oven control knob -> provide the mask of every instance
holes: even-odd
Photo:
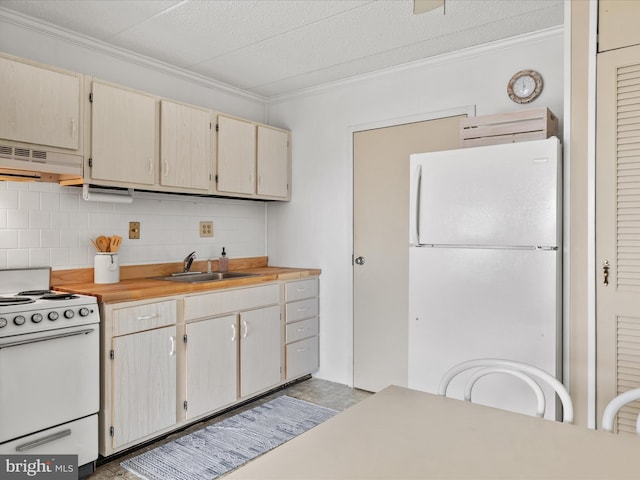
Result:
[[[42,314],[38,313],[36,313],[32,315],[31,320],[34,323],[40,323],[43,319],[43,318]]]
[[[82,317],[86,317],[90,314],[90,310],[88,308],[84,307],[79,310],[79,315]]]
[[[58,319],[59,318],[59,314],[55,311],[52,311],[48,313],[48,318],[50,321],[54,321]]]
[[[72,310],[65,310],[64,313],[64,317],[68,319],[69,319],[73,318],[75,314],[74,313]]]
[[[2,317],[0,317],[0,328],[2,328],[6,326],[8,322],[7,322],[6,318]]]
[[[19,315],[15,317],[13,321],[15,325],[22,325],[24,324],[26,320],[24,316],[23,315]]]

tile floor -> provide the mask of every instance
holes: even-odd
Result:
[[[120,463],[125,459],[136,455],[186,434],[222,420],[226,418],[282,395],[286,395],[340,411],[345,409],[372,394],[340,384],[314,378],[310,378],[275,392],[269,395],[219,416],[205,422],[199,422],[185,430],[176,433],[154,443],[122,456],[115,458],[109,462],[99,466],[93,474],[86,479],[91,480],[106,480],[110,479],[129,480],[139,480],[139,477],[120,467]]]

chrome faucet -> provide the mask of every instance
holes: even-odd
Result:
[[[195,258],[196,254],[196,252],[194,251],[185,257],[184,262],[184,273],[188,273]]]

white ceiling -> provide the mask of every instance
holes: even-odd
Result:
[[[56,0],[0,0],[0,7],[183,69],[265,97],[272,97],[484,43],[560,25],[563,21],[563,0],[446,0],[445,6],[421,15],[413,15],[413,0]]]

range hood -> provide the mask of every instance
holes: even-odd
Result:
[[[0,180],[11,181],[35,181],[59,183],[63,185],[75,185],[83,183],[83,157],[79,155],[55,152],[43,149],[20,147],[0,142]]]

